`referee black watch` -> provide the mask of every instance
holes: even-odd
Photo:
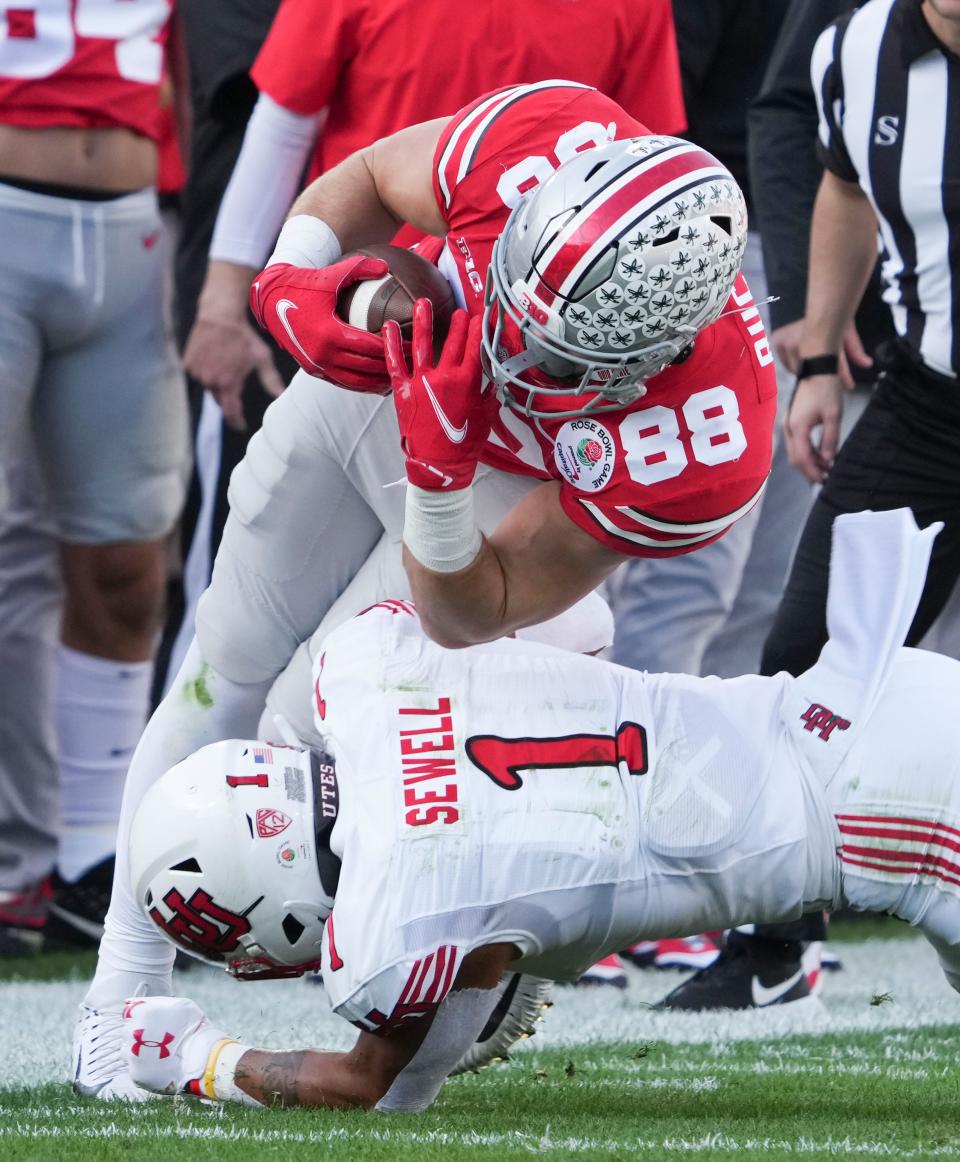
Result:
[[[835,354],[822,354],[815,356],[803,358],[800,363],[796,376],[797,382],[809,378],[820,375],[837,374],[839,370],[839,356]]]

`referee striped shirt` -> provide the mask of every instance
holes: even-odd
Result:
[[[920,0],[872,0],[841,18],[823,31],[812,54],[811,73],[819,111],[819,153],[824,166],[842,180],[858,183],[873,205],[879,224],[885,299],[890,306],[896,331],[927,367],[945,376],[960,376],[960,59],[937,40],[922,14]]]

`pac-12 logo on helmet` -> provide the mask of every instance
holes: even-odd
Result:
[[[505,403],[526,414],[556,417],[621,407],[644,394],[644,382],[664,369],[724,310],[739,269],[746,242],[747,221],[744,198],[734,178],[718,160],[698,146],[676,137],[649,136],[609,142],[574,155],[516,205],[494,246],[486,283],[482,341],[485,367]],[[558,396],[581,398],[552,402]]]

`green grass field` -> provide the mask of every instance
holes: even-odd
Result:
[[[937,975],[935,960],[925,944],[898,928],[851,925],[847,934],[858,942],[836,941],[847,968],[827,979],[823,1003],[800,1016],[796,1006],[754,1014],[700,1016],[651,1013],[648,1005],[681,978],[673,974],[634,971],[628,991],[562,989],[539,1034],[505,1063],[448,1083],[431,1112],[414,1117],[202,1106],[184,1099],[130,1108],[76,1099],[65,1082],[70,1025],[90,964],[63,958],[45,957],[4,967],[0,991],[6,1062],[0,1064],[0,1159],[150,1159],[317,1158],[424,1160],[562,1158],[632,1159],[852,1157],[898,1159],[960,1157],[960,1003]],[[215,1019],[266,1044],[346,1044],[353,1034],[328,1014],[321,989],[298,982],[239,986],[203,971],[182,975],[177,989],[196,998]]]

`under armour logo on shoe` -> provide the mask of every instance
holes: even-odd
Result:
[[[166,1032],[160,1041],[145,1040],[143,1036],[145,1030],[142,1028],[133,1030],[132,1054],[139,1057],[141,1048],[155,1048],[159,1049],[158,1060],[162,1060],[170,1056],[169,1045],[176,1039],[174,1033]]]
[[[839,716],[826,707],[817,703],[812,703],[803,713],[800,717],[805,724],[804,729],[810,732],[817,731],[820,739],[827,742],[834,729],[847,730],[851,725],[850,721]]]

